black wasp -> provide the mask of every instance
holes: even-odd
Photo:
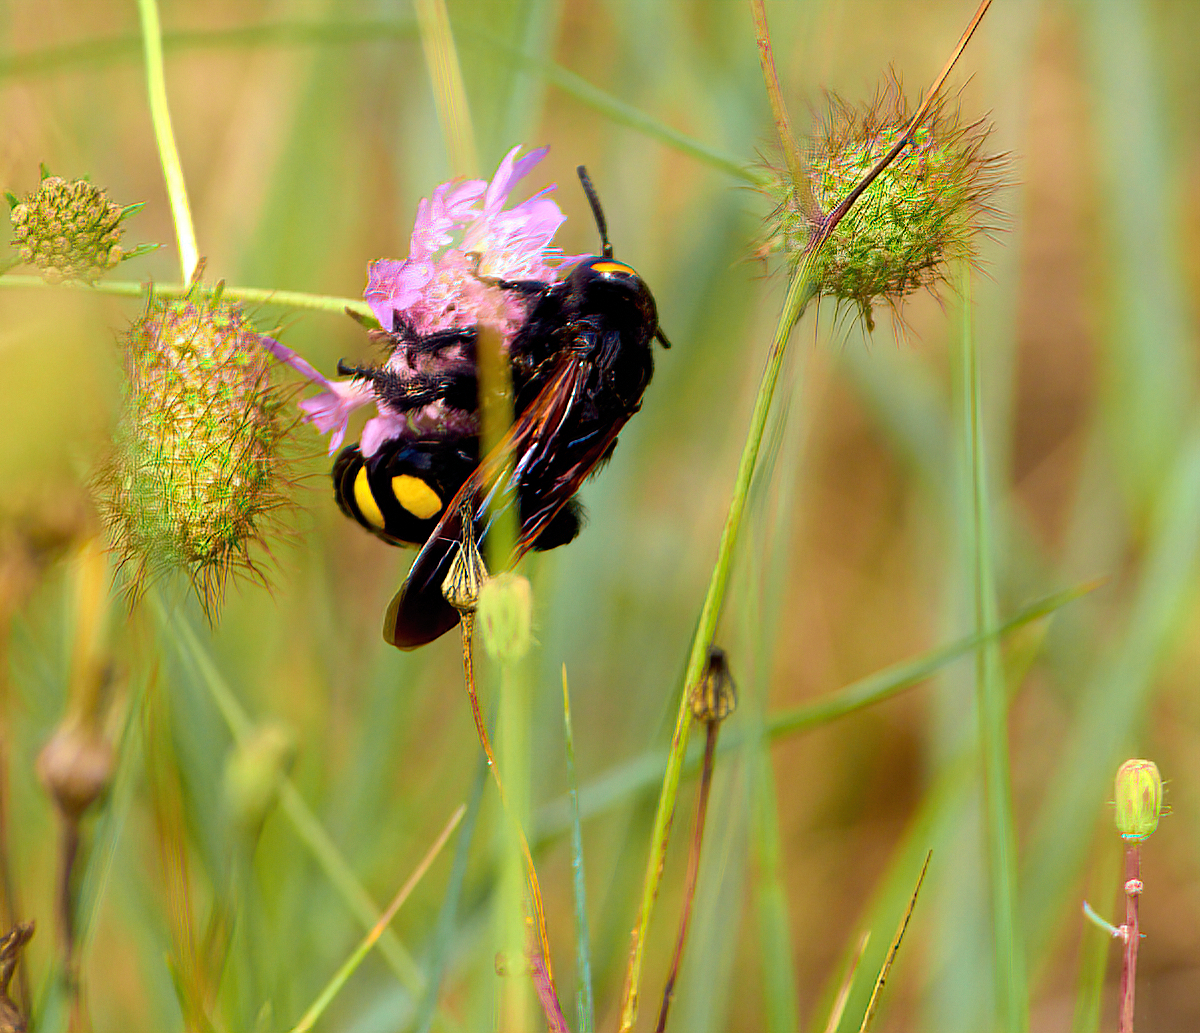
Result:
[[[527,317],[509,346],[515,421],[501,445],[481,465],[477,435],[435,440],[392,440],[366,461],[356,445],[341,451],[332,475],[338,504],[346,514],[391,544],[423,544],[405,582],[387,611],[383,637],[398,648],[411,649],[432,641],[456,625],[460,615],[444,598],[441,587],[463,539],[464,510],[473,514],[475,540],[484,540],[499,498],[517,498],[520,511],[519,553],[553,548],[571,541],[581,529],[581,507],[575,496],[582,483],[612,454],[621,428],[638,409],[653,372],[652,340],[671,346],[659,327],[655,301],[644,281],[631,267],[614,259],[601,204],[583,166],[577,170],[600,233],[603,254],[582,259],[561,282],[489,280],[495,286],[528,300]],[[415,361],[427,355],[450,356],[436,374],[402,376],[386,369],[342,368],[338,371],[372,380],[377,394],[397,411],[409,411],[440,399],[448,409],[472,413],[477,407],[475,328],[442,331],[422,336],[403,324],[389,337]]]

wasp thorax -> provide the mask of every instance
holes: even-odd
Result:
[[[974,256],[973,234],[993,228],[997,214],[988,202],[1000,183],[1003,159],[981,153],[991,126],[983,121],[964,126],[951,106],[936,100],[909,142],[868,187],[814,255],[808,255],[825,220],[903,136],[912,118],[899,83],[893,80],[862,110],[831,96],[828,115],[810,145],[805,180],[795,184],[785,168],[768,168],[770,181],[765,190],[777,204],[759,253],[783,252],[794,265],[809,259],[813,279],[821,293],[855,305],[873,330],[872,305],[881,301],[894,307],[919,288],[934,288],[948,276],[948,264]]]
[[[127,399],[115,437],[115,453],[99,481],[99,494],[113,546],[132,573],[132,588],[136,594],[147,575],[181,569],[189,574],[206,605],[215,600],[232,569],[254,569],[248,549],[262,538],[268,516],[281,505],[285,471],[279,448],[286,428],[281,417],[282,400],[270,384],[267,353],[238,306],[205,297],[198,288],[182,302],[151,301],[145,314],[126,333]]]
[[[93,282],[127,256],[120,244],[122,233],[121,221],[139,206],[123,207],[109,201],[104,190],[85,180],[68,181],[56,176],[45,176],[34,193],[12,207],[13,245],[23,262],[36,266],[48,283],[58,283],[71,280]]]

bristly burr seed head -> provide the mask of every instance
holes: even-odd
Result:
[[[143,316],[125,334],[128,385],[124,410],[116,432],[114,453],[97,481],[98,500],[107,524],[111,544],[129,574],[129,590],[136,597],[149,577],[179,570],[187,573],[206,608],[218,601],[229,574],[237,569],[259,574],[251,555],[252,544],[262,543],[271,515],[283,504],[286,469],[280,450],[287,427],[281,413],[284,399],[270,383],[267,340],[253,331],[241,308],[195,287],[186,299],[172,303],[152,297]]]
[[[105,191],[86,180],[67,181],[57,176],[44,175],[37,190],[21,201],[9,194],[13,230],[12,244],[23,262],[36,266],[47,283],[56,284],[66,281],[93,282],[132,253],[121,248],[122,220],[139,209],[142,205],[121,206],[109,201]]]
[[[984,120],[963,126],[953,106],[938,97],[902,152],[867,188],[812,259],[812,275],[820,293],[855,305],[869,329],[874,329],[873,305],[881,301],[895,309],[906,297],[921,288],[935,289],[946,280],[950,263],[975,257],[974,234],[994,230],[1001,218],[989,201],[1003,184],[1004,158],[982,152],[991,126]],[[810,144],[804,184],[793,183],[786,168],[767,167],[769,182],[764,189],[777,204],[758,252],[762,256],[781,251],[794,266],[808,257],[809,246],[826,216],[842,202],[906,131],[912,115],[898,80],[892,77],[868,105],[859,109],[830,94],[827,115]]]

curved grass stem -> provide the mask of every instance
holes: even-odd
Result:
[[[687,750],[692,715],[689,690],[702,676],[723,604],[752,479],[790,332],[817,290],[812,280],[810,262],[805,260],[792,276],[757,396],[710,582],[690,651],[673,739],[654,823],[643,892],[628,962],[620,1030],[631,1031],[636,1020],[646,936],[659,890],[681,773]]]
[[[161,28],[156,0],[138,0],[151,116],[177,238],[182,280],[187,283],[194,276],[199,260],[199,254],[181,165],[171,123],[166,91]]]

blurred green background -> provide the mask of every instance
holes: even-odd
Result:
[[[995,5],[950,82],[965,121],[992,119],[991,149],[1011,154],[1005,230],[982,240],[972,292],[983,367],[994,552],[1002,618],[1060,588],[1104,576],[1105,586],[1007,643],[1010,739],[1032,1029],[1052,1031],[1114,1026],[1118,951],[1080,920],[1081,899],[1116,917],[1119,845],[1111,821],[1112,773],[1127,755],[1157,760],[1172,811],[1144,850],[1139,1029],[1200,1028],[1200,649],[1195,608],[1200,521],[1195,310],[1200,268],[1200,5],[1022,0]],[[676,1030],[823,1028],[848,953],[866,928],[874,932],[842,1029],[854,1027],[927,848],[935,855],[875,1029],[980,1030],[994,1025],[990,923],[974,726],[974,663],[967,657],[905,695],[822,728],[757,745],[762,718],[972,631],[972,545],[955,364],[962,306],[950,292],[915,298],[867,338],[850,313],[815,307],[795,331],[772,432],[720,633],[741,692],[715,779],[693,927],[671,1019]],[[538,639],[532,733],[534,834],[565,1010],[574,1025],[574,933],[559,669],[570,674],[599,1028],[614,1028],[660,770],[683,663],[712,563],[755,390],[783,294],[783,276],[749,257],[769,203],[719,164],[674,146],[663,125],[745,165],[775,151],[748,6],[733,2],[448,0],[485,175],[513,144],[552,147],[525,190],[558,181],[566,253],[593,251],[596,232],[572,170],[586,163],[604,202],[615,250],[650,283],[672,343],[611,464],[583,491],[591,522],[575,544],[532,562]],[[172,116],[208,276],[234,284],[359,297],[368,260],[404,256],[417,202],[451,174],[414,15],[407,3],[165,0],[161,5]],[[207,988],[218,1029],[290,1028],[358,941],[364,929],[281,807],[250,831],[229,821],[222,779],[234,743],[195,655],[142,611],[117,635],[114,734],[124,728],[115,787],[87,823],[80,904],[86,1005],[95,1030],[184,1028],[169,960],[212,954],[176,980]],[[204,654],[254,722],[283,721],[296,735],[293,783],[362,887],[382,907],[478,782],[480,752],[463,692],[457,637],[404,656],[381,642],[380,615],[410,561],[343,518],[333,504],[323,440],[299,430],[291,533],[271,545],[270,586],[234,585],[213,630],[173,587]],[[6,288],[0,279],[0,674],[7,848],[20,917],[38,920],[26,967],[39,1028],[66,1028],[53,946],[57,819],[32,766],[64,710],[74,614],[67,556],[95,524],[85,487],[109,440],[120,397],[119,332],[140,302],[88,292]],[[133,0],[10,0],[0,7],[0,186],[22,196],[36,188],[39,161],[66,178],[87,174],[121,203],[146,200],[126,239],[167,245],[114,275],[175,283],[174,235],[148,113]],[[490,1029],[499,982],[490,917],[500,811],[487,785],[455,910],[437,938],[458,840],[438,859],[392,926],[414,961],[374,951],[334,1002],[319,1029]],[[822,89],[863,103],[892,67],[915,95],[936,76],[975,8],[969,1],[807,0],[768,5],[781,77],[798,131],[822,110]],[[323,370],[372,355],[364,332],[348,318],[262,307],[258,321]],[[650,947],[641,1028],[652,1028],[678,915],[695,781],[686,781]],[[418,988],[441,967],[441,1011],[430,1017]],[[1108,952],[1099,1020],[1088,989]]]

